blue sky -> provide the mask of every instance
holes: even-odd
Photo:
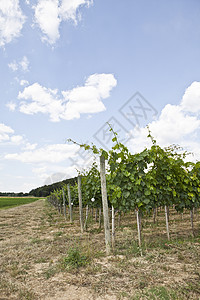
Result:
[[[0,0],[0,79],[1,95],[0,107],[1,111],[0,128],[0,191],[28,191],[39,186],[76,175],[76,169],[84,167],[90,162],[90,154],[86,155],[79,151],[79,148],[66,142],[68,138],[81,142],[91,141],[99,146],[110,147],[110,140],[105,123],[109,120],[121,138],[133,152],[141,150],[149,144],[145,127],[148,123],[158,142],[163,146],[175,143],[194,153],[190,158],[194,160],[200,159],[199,152],[200,147],[199,136],[200,122],[199,118],[200,106],[200,4],[198,0],[173,0],[168,1],[148,0],[135,1],[128,0]]]

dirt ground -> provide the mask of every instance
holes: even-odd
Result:
[[[134,215],[127,215],[122,217],[122,222],[120,228],[116,223],[116,246],[112,256],[106,257],[104,249],[104,231],[99,229],[93,218],[89,220],[88,229],[84,234],[80,234],[78,215],[74,213],[75,221],[71,224],[67,221],[42,199],[33,203],[5,210],[0,210],[0,300],[19,300],[23,299],[34,300],[40,299],[49,300],[58,299],[63,300],[82,300],[87,299],[91,300],[144,299],[200,299],[200,236],[199,215],[196,215],[194,224],[196,232],[196,237],[192,238],[190,229],[189,214],[179,215],[172,212],[170,216],[170,224],[171,242],[166,241],[164,217],[161,211],[157,218],[158,226],[152,222],[152,217],[146,218],[143,223],[143,245],[141,250],[137,245],[137,235],[135,219]],[[75,268],[66,266],[64,262],[69,249],[76,249],[88,257],[88,261],[85,265]]]

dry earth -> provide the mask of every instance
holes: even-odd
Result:
[[[112,256],[106,257],[104,251],[104,239],[103,230],[98,230],[98,226],[95,222],[90,220],[88,231],[81,236],[78,221],[78,216],[74,213],[75,222],[71,224],[67,221],[42,199],[33,203],[5,210],[0,210],[0,299],[19,300],[23,299],[34,300],[40,299],[49,300],[59,299],[64,300],[70,300],[133,299],[200,299],[200,255],[199,216],[195,216],[196,239],[191,238],[189,216],[185,213],[183,221],[180,215],[170,213],[170,225],[172,241],[168,243],[165,238],[165,230],[164,217],[161,211],[157,219],[159,226],[154,225],[151,218],[145,219],[143,233],[144,244],[141,252],[137,245],[136,239],[137,237],[135,219],[133,215],[123,216],[121,226],[116,233],[116,248]],[[89,260],[85,266],[77,268],[66,268],[64,262],[69,250],[74,247],[87,256]]]

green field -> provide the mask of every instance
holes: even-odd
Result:
[[[0,209],[5,209],[21,205],[31,203],[36,201],[40,199],[41,198],[29,197],[0,197]]]

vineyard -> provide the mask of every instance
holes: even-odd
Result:
[[[67,218],[66,207],[69,207],[69,214],[70,222],[72,222],[72,207],[79,206],[80,227],[82,232],[87,229],[88,214],[89,210],[95,213],[96,221],[98,214],[99,222],[99,227],[101,227],[101,217],[103,212],[104,229],[105,233],[106,254],[110,254],[115,247],[115,217],[117,213],[119,223],[122,214],[133,213],[136,215],[138,236],[138,246],[141,248],[143,242],[142,235],[143,220],[151,216],[155,225],[157,216],[159,210],[164,210],[165,214],[166,230],[166,235],[169,242],[171,238],[169,222],[171,209],[175,210],[183,218],[184,211],[189,211],[190,217],[190,225],[188,222],[193,238],[198,233],[196,228],[194,228],[194,212],[198,215],[198,211],[200,203],[200,162],[184,162],[187,155],[180,147],[173,145],[162,149],[156,142],[152,136],[150,130],[148,136],[151,140],[152,144],[151,148],[136,154],[131,154],[127,147],[118,141],[117,135],[110,125],[110,130],[113,134],[114,147],[108,152],[93,145],[82,144],[78,146],[85,148],[85,151],[92,151],[95,155],[100,157],[100,171],[98,165],[98,160],[94,162],[91,168],[80,173],[78,177],[78,182],[71,186],[69,184],[60,190],[55,191],[48,197],[48,201],[52,204]],[[83,220],[83,209],[85,209],[85,217]],[[110,233],[110,223],[112,228]]]
[[[0,299],[23,300],[27,299],[62,300],[127,300],[152,299],[159,300],[200,299],[200,228],[199,199],[200,167],[199,163],[184,162],[187,154],[175,145],[164,149],[158,146],[149,132],[149,137],[152,141],[152,147],[136,154],[131,154],[123,144],[119,143],[115,133],[113,139],[114,145],[111,151],[107,152],[92,145],[79,145],[87,151],[93,151],[96,155],[96,159],[90,168],[79,173],[77,179],[66,184],[62,183],[62,188],[51,193],[47,200],[43,199],[34,202],[9,209],[0,210],[0,262],[1,266],[0,289]]]

